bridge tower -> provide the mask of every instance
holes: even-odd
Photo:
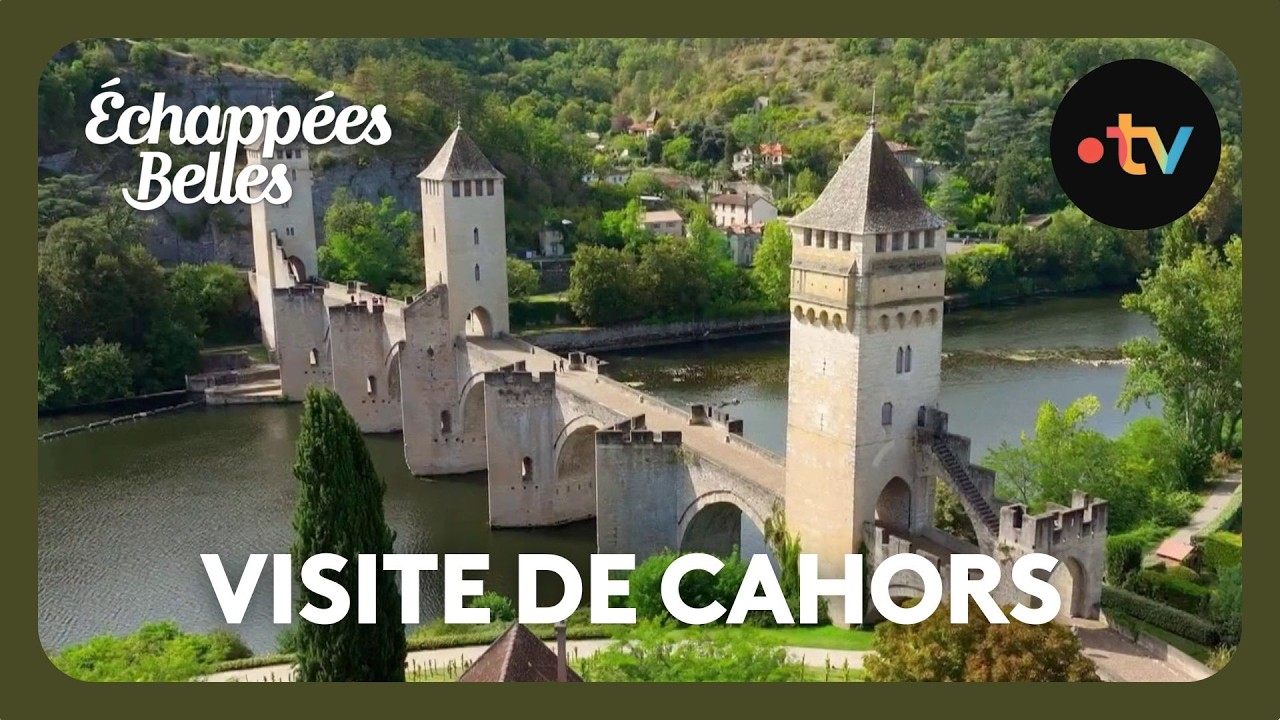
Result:
[[[486,158],[459,123],[434,159],[419,175],[423,214],[423,236],[426,285],[430,287],[439,284],[448,286],[450,326],[454,334],[493,337],[509,331],[503,175]]]
[[[803,551],[820,555],[819,570],[825,577],[843,576],[843,554],[858,552],[875,524],[905,532],[932,519],[932,485],[916,467],[914,431],[927,408],[936,408],[939,400],[942,315],[944,294],[945,221],[932,213],[872,123],[814,204],[789,222],[793,239],[790,298],[791,321],[785,505],[789,529],[799,534]],[[833,598],[832,616],[840,617],[839,598]]]
[[[285,165],[292,193],[290,200],[278,205],[261,200],[250,206],[257,297],[264,344],[273,352],[276,348],[276,340],[273,290],[292,287],[318,275],[317,262],[317,239],[312,194],[313,181],[308,149],[301,143],[276,148],[272,156],[263,158],[261,139],[246,147],[246,156],[248,164],[261,164],[269,170],[280,164]]]

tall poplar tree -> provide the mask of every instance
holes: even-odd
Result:
[[[319,553],[334,553],[348,560],[340,572],[325,575],[345,588],[351,600],[350,612],[340,621],[326,626],[302,620],[297,635],[297,676],[300,681],[403,681],[405,677],[406,645],[405,629],[400,622],[400,595],[393,575],[378,563],[375,624],[358,624],[357,557],[361,554],[391,554],[394,534],[385,521],[383,503],[385,484],[375,471],[361,432],[335,392],[313,386],[309,388],[304,403],[294,471],[299,484],[294,526],[296,535],[292,553],[299,609],[309,603],[323,609],[330,606],[328,598],[301,586],[300,573],[305,560]]]

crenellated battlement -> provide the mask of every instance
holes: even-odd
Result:
[[[1094,500],[1086,493],[1076,491],[1073,495],[1071,507],[1053,506],[1045,512],[1034,515],[1027,514],[1025,505],[1019,504],[1007,505],[1001,509],[999,536],[1000,543],[1020,546],[1031,551],[1052,554],[1055,549],[1066,546],[1091,543],[1098,539],[1105,541],[1107,522],[1107,502],[1103,500]]]
[[[554,397],[556,385],[556,377],[554,372],[540,372],[534,373],[523,370],[523,362],[520,369],[491,371],[485,372],[484,379],[486,389],[491,389],[503,396],[523,395],[525,396],[534,395],[549,397]]]
[[[659,447],[674,447],[682,445],[682,433],[678,431],[665,431],[658,433],[647,430],[603,430],[595,433],[596,446],[605,445],[613,446],[622,445],[648,446]]]
[[[689,404],[689,425],[698,426],[712,426],[722,428],[732,435],[743,435],[744,420],[737,418],[733,418],[726,410],[703,403]]]

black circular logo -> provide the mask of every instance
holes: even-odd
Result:
[[[1096,221],[1126,229],[1149,229],[1170,223],[1190,211],[1208,190],[1216,174],[1220,156],[1221,134],[1214,108],[1198,85],[1185,74],[1166,64],[1150,60],[1132,59],[1109,63],[1090,72],[1072,86],[1060,104],[1053,121],[1050,143],[1053,166],[1059,183],[1070,200]]]

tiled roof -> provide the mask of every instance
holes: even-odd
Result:
[[[656,210],[646,212],[643,220],[645,223],[666,222],[683,222],[683,219],[676,210]]]
[[[793,225],[862,235],[897,231],[945,228],[947,223],[930,210],[886,143],[872,126],[847,157],[815,202],[791,221]]]
[[[514,623],[458,678],[458,682],[557,682],[557,654],[549,648],[530,631],[520,623]],[[567,669],[568,682],[582,682],[582,678],[571,669]]]
[[[420,179],[443,180],[487,178],[504,178],[503,174],[492,165],[472,139],[459,125],[446,141],[430,164],[416,177]]]

